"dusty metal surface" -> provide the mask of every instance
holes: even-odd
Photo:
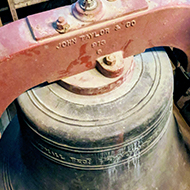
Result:
[[[128,64],[124,62],[123,56],[121,51],[119,52],[111,53],[111,54],[104,56],[101,57],[96,60],[96,66],[99,71],[105,76],[111,78],[117,77],[118,76],[122,74],[124,70],[124,64]]]
[[[189,22],[190,2],[186,0],[163,1],[153,0],[147,3],[143,1],[131,3],[127,1],[119,0],[111,2],[102,0],[104,14],[100,20],[96,22],[81,22],[72,15],[73,5],[30,16],[0,28],[0,106],[0,113],[1,115],[9,104],[24,91],[36,85],[46,81],[51,82],[66,77],[94,68],[96,64],[95,60],[100,56],[106,55],[119,50],[123,51],[123,56],[126,57],[142,52],[147,48],[155,46],[172,46],[183,50],[189,57],[190,53],[189,43],[190,39],[189,31],[190,26]],[[63,16],[70,26],[68,32],[60,35],[56,30],[56,22],[59,16]],[[101,45],[102,40],[106,41],[105,45]],[[92,47],[93,42],[98,45]]]
[[[82,189],[80,190],[93,189],[102,190],[113,189],[117,190],[136,189],[145,189],[146,185],[151,185],[150,181],[155,182],[147,189],[186,190],[190,188],[188,184],[189,180],[189,162],[187,154],[182,141],[178,141],[178,136],[176,128],[173,122],[170,121],[166,131],[161,141],[160,140],[154,149],[139,158],[139,146],[134,143],[128,149],[136,152],[133,159],[129,160],[127,165],[121,165],[100,171],[86,171],[78,170],[61,166],[39,155],[30,145],[31,144],[22,141],[22,137],[18,128],[18,121],[14,119],[13,122],[5,133],[0,145],[1,154],[0,161],[0,171],[3,175],[3,180],[0,184],[0,189],[17,189],[22,190],[31,189],[35,190],[40,189],[47,190],[56,189],[64,189],[66,190],[71,189],[75,190]],[[139,179],[139,172],[145,176]],[[111,159],[115,157],[111,154],[107,157]],[[130,184],[125,182],[131,179],[133,179]],[[126,186],[122,187],[122,183],[126,183]],[[4,163],[1,159],[6,158]],[[142,170],[143,168],[147,168],[147,170]],[[25,146],[20,149],[21,146]]]
[[[82,21],[89,22],[96,21],[100,20],[103,16],[105,12],[103,9],[103,6],[101,0],[98,0],[94,1],[93,5],[89,6],[91,5],[88,6],[87,5],[89,4],[85,3],[83,3],[87,1],[83,1],[81,2],[80,0],[75,3],[75,6],[73,6],[72,11],[73,15],[78,19]],[[82,5],[85,4],[86,4],[86,5]],[[86,6],[87,6],[86,8],[85,6]]]

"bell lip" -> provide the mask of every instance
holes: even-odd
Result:
[[[156,145],[158,141],[162,138],[167,129],[168,122],[173,114],[172,110],[172,106],[173,102],[171,101],[168,109],[164,112],[163,112],[161,116],[158,120],[160,120],[154,126],[145,132],[138,136],[130,142],[119,143],[112,146],[100,147],[88,148],[73,146],[68,146],[66,141],[65,144],[61,144],[46,138],[41,135],[36,133],[36,131],[31,132],[32,128],[28,127],[23,129],[23,132],[27,137],[30,142],[42,155],[51,160],[61,165],[66,166],[72,168],[86,170],[102,170],[117,166],[130,161],[134,155],[138,156],[146,154],[150,149]],[[112,160],[107,160],[107,156],[112,158]]]

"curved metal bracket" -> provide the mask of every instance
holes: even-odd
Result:
[[[82,22],[78,20],[71,14],[73,6],[69,6],[30,16],[0,28],[0,115],[13,100],[26,90],[45,81],[51,82],[91,69],[95,67],[95,60],[100,56],[108,54],[122,49],[124,58],[125,57],[137,54],[142,52],[147,48],[158,46],[172,46],[183,50],[187,55],[190,61],[190,1],[184,0],[163,1],[153,0],[147,4],[140,4],[138,9],[133,7],[126,12],[127,6],[123,6],[124,1],[120,0],[114,3],[121,7],[111,11],[109,6],[113,7],[112,2],[104,2],[104,15],[99,21],[89,22]],[[56,20],[59,16],[63,16],[70,27],[69,32],[62,34],[57,33],[55,24]],[[190,72],[190,63],[187,68]]]

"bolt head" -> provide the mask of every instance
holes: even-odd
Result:
[[[106,63],[104,64],[110,65],[114,65],[116,63],[116,59],[115,55],[111,54],[107,56],[106,56],[104,60],[106,60],[104,62]]]
[[[57,27],[57,29],[60,33],[64,33],[68,31],[69,27],[70,27],[68,23],[67,25],[67,23],[64,18],[65,17],[60,16],[62,17],[59,17],[56,23]]]
[[[65,21],[64,17],[60,16],[57,21],[59,23],[64,23]]]
[[[59,17],[56,24],[57,24],[57,29],[59,30],[63,30],[64,28],[64,24],[65,26],[66,22],[64,18],[65,17]]]

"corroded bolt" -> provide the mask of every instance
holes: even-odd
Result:
[[[86,0],[84,1],[83,2],[83,6],[87,8],[88,7],[92,7],[94,5],[94,1],[92,0]]]
[[[107,56],[104,58],[104,63],[111,66],[112,64],[113,66],[116,62],[116,58],[115,55],[112,54]]]
[[[65,24],[66,24],[64,17],[59,17],[57,21],[57,29],[62,30],[63,29]]]
[[[60,16],[57,21],[56,23],[57,25],[57,30],[59,33],[63,33],[67,32],[68,28],[69,30],[70,25],[65,21],[64,17]]]
[[[86,11],[92,10],[96,8],[97,6],[97,1],[95,0],[79,0],[79,4],[82,9]]]

